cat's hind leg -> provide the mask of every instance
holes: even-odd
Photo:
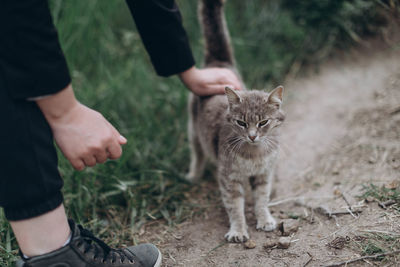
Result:
[[[250,177],[250,182],[253,193],[255,204],[255,208],[254,208],[257,220],[257,224],[256,228],[260,230],[267,231],[273,231],[277,225],[276,221],[271,214],[268,207],[270,196],[273,177],[273,172],[263,175],[259,175]]]
[[[190,164],[189,171],[186,176],[186,179],[191,182],[195,182],[203,175],[205,167],[206,161],[205,156],[200,143],[198,137],[194,128],[193,117],[193,113],[192,115],[190,108],[189,110],[188,131],[188,135],[190,150]]]
[[[206,163],[204,154],[198,140],[196,136],[191,136],[193,137],[189,138],[190,142],[190,150],[191,160],[190,164],[189,171],[186,176],[186,179],[191,182],[194,182],[201,178],[204,172],[205,164]]]
[[[224,237],[230,242],[244,242],[249,239],[249,235],[247,231],[247,225],[245,220],[244,205],[244,191],[241,183],[235,181],[231,181],[224,177],[218,177],[219,185],[223,202],[229,217],[230,224],[230,228],[228,232]]]

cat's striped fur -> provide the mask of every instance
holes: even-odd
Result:
[[[250,181],[255,201],[255,211],[257,219],[257,228],[268,232],[276,228],[276,222],[268,208],[269,197],[279,148],[278,133],[279,125],[284,121],[284,115],[281,109],[283,87],[279,86],[270,93],[254,90],[247,90],[237,91],[227,88],[226,95],[220,95],[209,97],[199,97],[191,94],[189,98],[189,123],[188,127],[191,150],[191,160],[190,169],[187,177],[191,182],[201,177],[207,159],[217,166],[217,178],[224,205],[229,216],[230,228],[225,236],[228,241],[235,242],[243,242],[249,238],[244,211],[244,193],[243,184]],[[199,15],[205,39],[205,67],[228,67],[237,73],[231,45],[223,10],[224,0],[201,0],[199,4]]]

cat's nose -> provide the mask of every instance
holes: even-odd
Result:
[[[250,135],[248,136],[251,141],[254,141],[255,140],[257,136],[255,135]]]

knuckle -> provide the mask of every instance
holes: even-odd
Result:
[[[81,153],[80,157],[81,155],[81,158],[87,158],[92,154],[90,149],[86,149]]]
[[[119,149],[115,151],[111,156],[112,159],[117,159],[122,155],[122,151],[123,150]]]
[[[107,137],[106,142],[107,144],[113,142],[115,138],[115,134],[112,132],[111,131]]]
[[[114,159],[112,160],[117,159],[120,157],[118,154],[117,154],[112,154],[110,157],[110,159]]]
[[[72,163],[73,166],[76,170],[81,171],[85,168],[84,164],[80,162],[79,162]]]
[[[105,162],[107,158],[105,153],[104,152],[103,150],[101,153],[96,154],[95,158],[97,163],[103,163]]]
[[[101,141],[101,145],[103,146],[110,143],[113,140],[114,136],[114,132],[110,129],[108,129],[108,130],[104,135]]]
[[[91,149],[92,154],[97,154],[102,152],[103,150],[104,145],[99,143],[100,144],[98,144]]]

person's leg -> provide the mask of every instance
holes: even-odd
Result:
[[[42,215],[36,217],[18,221],[9,221],[13,230],[20,248],[23,254],[29,257],[45,254],[60,248],[65,245],[69,238],[71,232],[63,205],[60,205],[58,208]]]
[[[17,100],[10,98],[6,91],[0,86],[0,121],[2,124],[2,129],[0,132],[0,145],[3,151],[0,155],[0,204],[4,209],[6,218],[10,221],[18,221],[33,218],[42,215],[55,209],[61,205],[63,201],[63,197],[61,191],[63,185],[63,181],[58,170],[58,161],[51,130],[48,124],[40,110],[34,102],[30,102],[22,99]]]
[[[51,130],[40,110],[35,103],[22,99],[11,99],[4,87],[0,85],[0,120],[3,126],[0,132],[0,143],[4,151],[0,155],[0,206],[4,207],[6,217],[10,222],[22,252],[29,257],[45,253],[58,248],[67,240],[70,230],[64,209],[62,205],[63,197],[61,193],[63,182],[57,167],[58,161]]]
[[[2,85],[0,79],[0,121],[2,125],[0,132],[0,146],[3,150],[0,154],[0,206],[4,208],[4,214],[11,224],[22,252],[28,257],[17,262],[17,266],[43,267],[56,266],[84,267],[89,265],[106,267],[111,266],[117,267],[134,266],[159,266],[161,262],[161,252],[153,245],[147,244],[121,249],[112,249],[81,226],[66,218],[61,190],[63,181],[58,171],[57,154],[54,146],[52,133],[48,124],[36,103],[23,100],[11,99]],[[71,237],[70,242],[66,242],[70,233]]]

